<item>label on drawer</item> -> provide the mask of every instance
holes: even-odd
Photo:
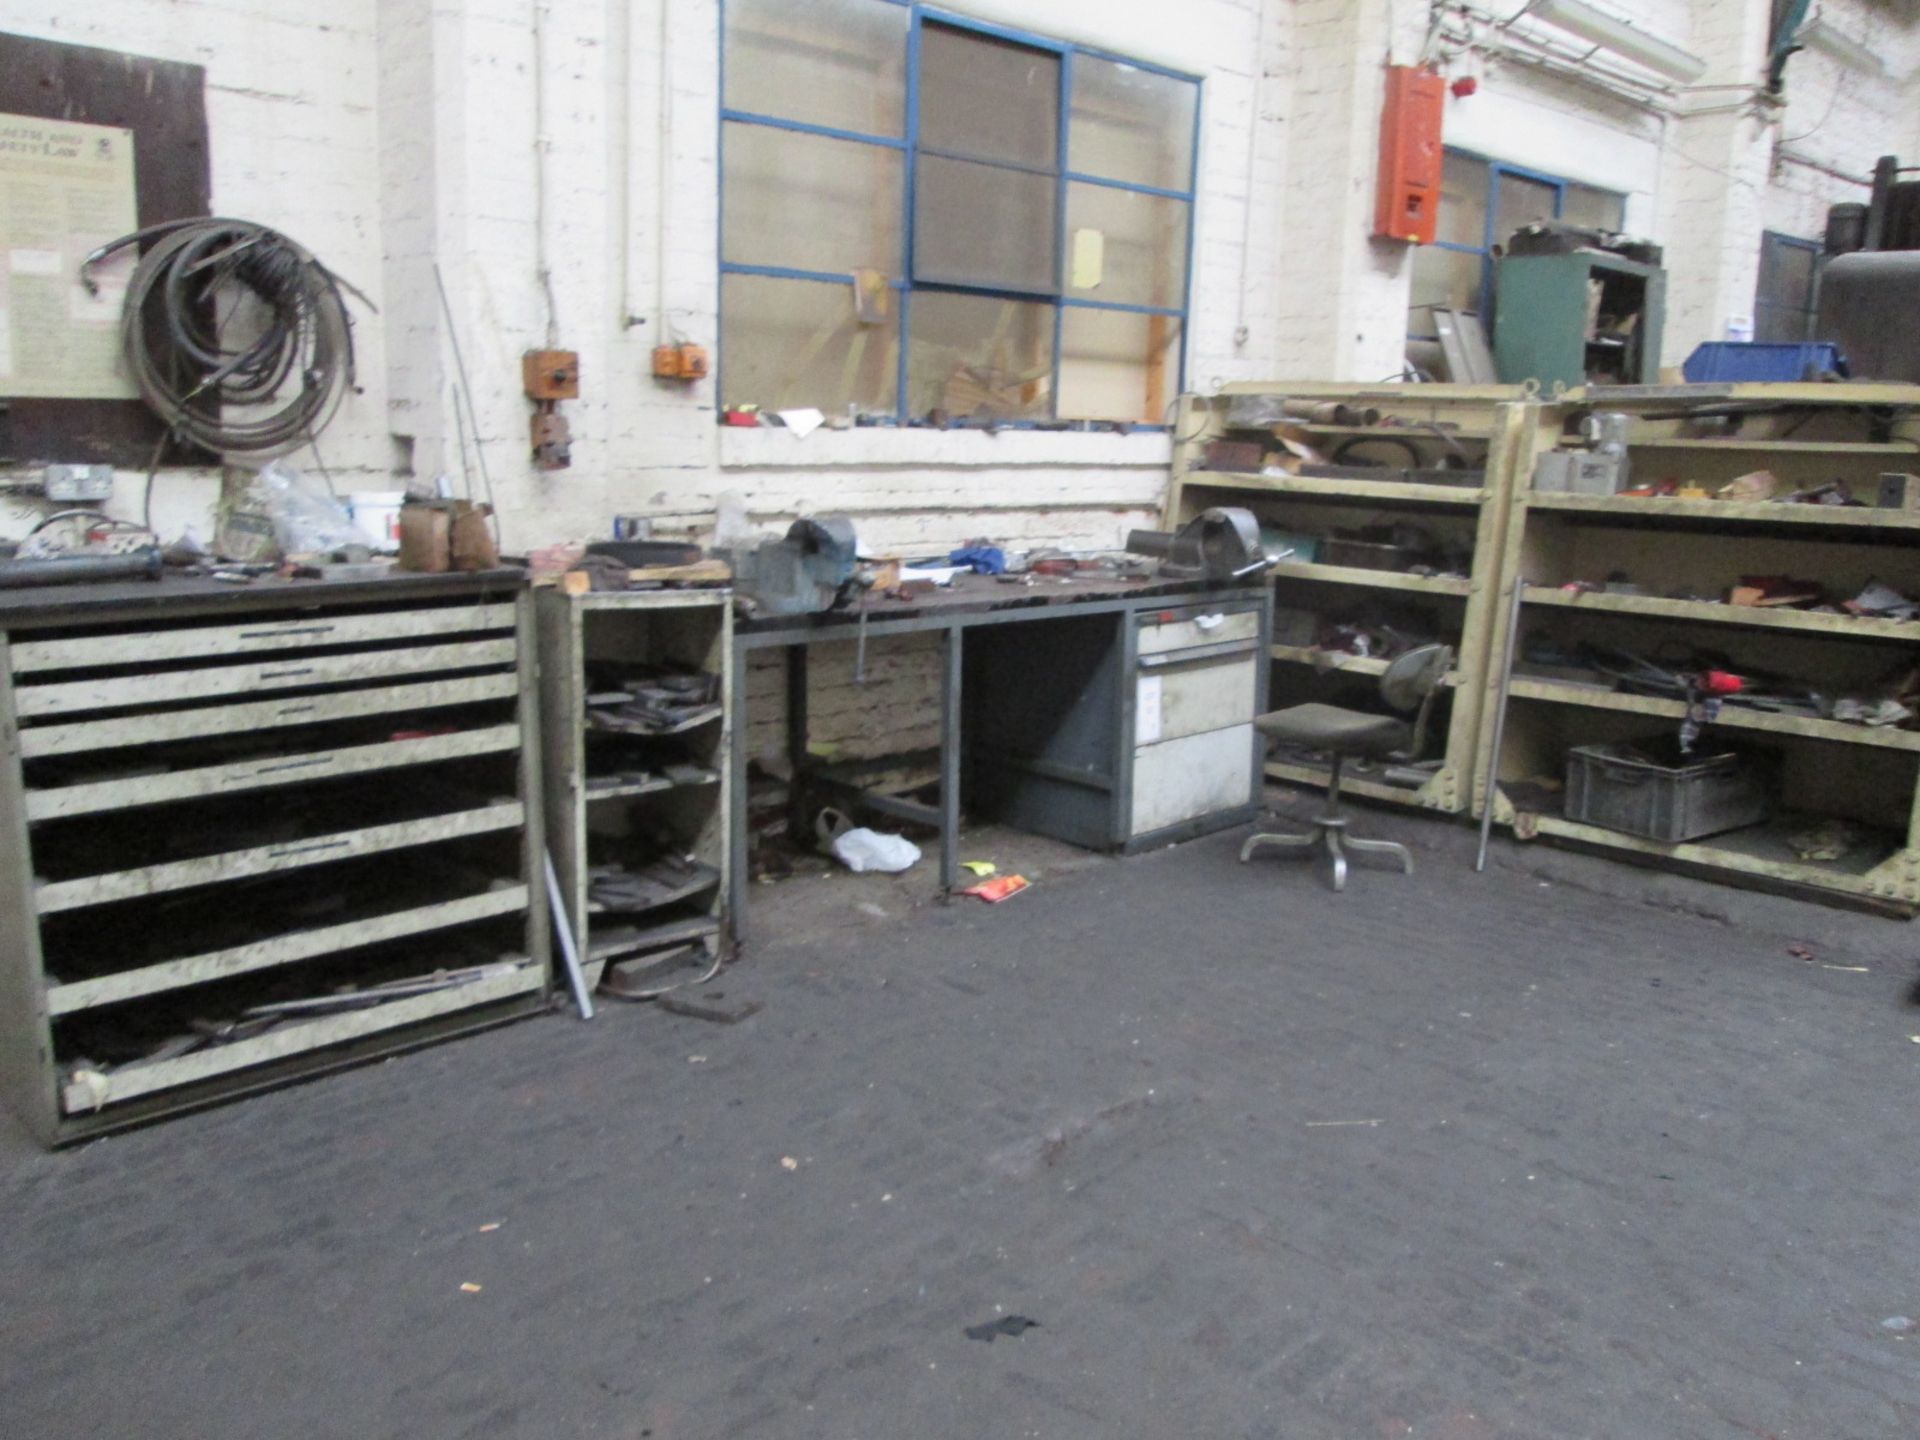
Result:
[[[1140,676],[1137,683],[1135,744],[1140,745],[1155,743],[1161,739],[1163,731],[1163,675],[1154,674]]]

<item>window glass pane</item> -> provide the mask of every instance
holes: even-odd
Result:
[[[1091,56],[1078,55],[1073,58],[1069,139],[1069,168],[1079,172],[1167,189],[1190,191],[1193,141],[1198,95],[1197,84]]]
[[[1578,184],[1569,184],[1565,193],[1561,219],[1573,224],[1614,232],[1620,231],[1625,224],[1623,195]]]
[[[726,107],[891,138],[904,135],[905,79],[909,11],[906,7],[869,0],[725,0],[725,103]]]
[[[1785,237],[1768,232],[1763,238],[1758,301],[1802,310],[1813,309],[1814,297],[1813,285],[1816,251],[1793,243]]]
[[[919,143],[929,147],[1053,170],[1058,156],[1059,56],[992,37],[928,22],[921,27]]]
[[[908,413],[918,419],[938,407],[955,417],[1044,418],[1050,416],[1054,308],[1050,303],[1006,300],[980,296],[918,291],[911,297]]]
[[[1408,334],[1419,336],[1434,336],[1436,332],[1429,307],[1442,306],[1465,312],[1480,313],[1481,290],[1483,277],[1482,258],[1478,253],[1449,250],[1436,247],[1420,247],[1414,251],[1411,267],[1411,286]]]
[[[1055,178],[923,154],[916,169],[914,274],[917,279],[1047,292],[1055,289]]]
[[[1554,218],[1557,194],[1554,186],[1504,172],[1498,177],[1494,243],[1505,246],[1514,232],[1533,222]]]
[[[723,405],[757,404],[765,410],[811,406],[832,413],[845,413],[850,403],[865,410],[892,413],[897,389],[897,295],[888,291],[887,319],[881,325],[861,325],[856,316],[852,286],[732,274],[722,276],[720,358]]]
[[[1075,296],[1121,303],[1183,309],[1189,203],[1158,196],[1075,182],[1069,188],[1067,220],[1067,291]]]
[[[1484,246],[1489,188],[1489,168],[1486,162],[1474,157],[1448,152],[1443,159],[1442,203],[1437,220],[1437,240],[1478,247]]]
[[[904,152],[752,124],[729,122],[724,126],[723,255],[726,262],[839,272],[868,267],[897,278],[901,271]]]
[[[1069,306],[1065,310],[1062,327],[1058,416],[1067,419],[1114,420],[1155,424],[1165,423],[1168,406],[1179,390],[1181,325],[1179,319]]]

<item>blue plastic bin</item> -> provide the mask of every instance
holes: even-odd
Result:
[[[1682,366],[1687,383],[1772,382],[1793,383],[1829,373],[1846,375],[1846,362],[1837,345],[1827,342],[1785,343],[1733,342],[1709,342],[1699,345]]]

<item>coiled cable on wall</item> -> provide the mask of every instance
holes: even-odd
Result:
[[[351,321],[342,292],[350,291],[371,309],[371,302],[290,237],[254,222],[216,217],[171,221],[134,232],[95,249],[81,264],[81,277],[90,292],[98,293],[91,267],[128,246],[147,245],[129,280],[121,321],[122,344],[132,379],[173,440],[228,457],[266,460],[313,442],[356,380]]]

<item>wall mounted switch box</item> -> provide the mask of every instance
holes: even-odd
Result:
[[[579,396],[579,364],[577,351],[542,349],[523,353],[523,382],[527,397],[538,401],[573,400]]]
[[[113,491],[113,471],[109,464],[48,464],[43,471],[43,485],[46,499],[63,503],[91,503],[109,499]]]

